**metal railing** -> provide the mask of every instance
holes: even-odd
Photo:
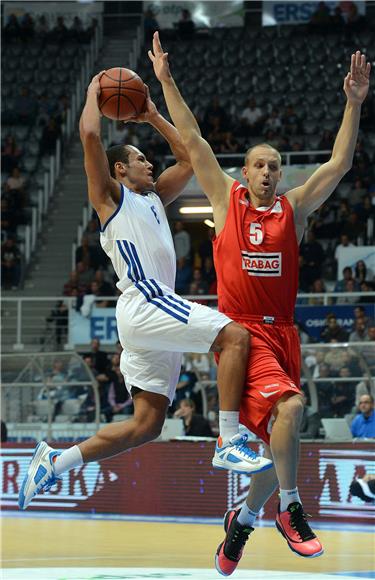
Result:
[[[57,322],[55,318],[53,322],[45,317],[46,306],[53,310],[58,302],[62,301],[68,309],[76,307],[77,297],[59,296],[55,297],[10,297],[2,298],[2,313],[4,333],[3,332],[2,351],[11,350],[21,351],[25,349],[40,350],[46,350],[46,341],[49,335],[56,331],[51,325]],[[298,295],[297,303],[302,300],[306,301],[320,299],[322,305],[330,306],[336,298],[360,298],[369,297],[369,304],[375,296],[375,291],[370,292],[363,292],[343,293],[333,292],[310,294],[302,293]],[[205,302],[209,305],[217,305],[217,295],[188,295],[184,297],[194,301]],[[68,326],[62,335],[66,334],[66,342],[60,342],[60,347],[68,349],[72,348],[67,339],[68,333]],[[97,297],[97,301],[107,300],[113,303],[116,297],[112,296]],[[56,348],[55,340],[50,340],[50,349]],[[357,304],[349,304],[354,308]]]

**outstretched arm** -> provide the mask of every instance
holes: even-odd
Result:
[[[101,131],[101,114],[98,105],[98,96],[100,93],[100,86],[99,82],[102,72],[94,76],[88,88],[86,102],[81,116],[79,125],[81,142],[84,150],[84,163],[88,184],[88,193],[90,202],[98,214],[102,225],[110,216],[116,207],[120,194],[120,184],[110,176],[110,170],[106,154],[100,137]]]
[[[176,128],[163,117],[158,111],[150,96],[148,88],[147,93],[146,111],[135,119],[131,120],[137,122],[146,122],[153,126],[162,136],[167,142],[176,160],[176,164],[168,168],[160,175],[155,184],[155,189],[159,195],[164,206],[168,205],[177,198],[190,179],[193,173],[189,155]]]
[[[182,97],[170,73],[168,61],[168,53],[164,53],[159,39],[159,35],[156,31],[153,38],[153,51],[148,52],[154,68],[155,74],[161,83],[166,103],[173,122],[181,137],[182,141],[189,153],[194,172],[202,188],[206,194],[215,211],[215,207],[226,204],[231,186],[234,180],[225,174],[220,167],[210,146],[201,136],[199,127],[192,113]]]
[[[314,211],[329,197],[345,174],[351,169],[355,147],[358,135],[361,106],[368,93],[370,70],[370,63],[366,63],[366,57],[358,51],[351,58],[351,68],[344,80],[344,90],[347,97],[347,101],[342,122],[336,138],[330,160],[317,169],[305,184],[290,191],[286,194],[294,209],[297,223],[303,224],[307,217]]]

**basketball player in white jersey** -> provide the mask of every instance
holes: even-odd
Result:
[[[181,366],[182,353],[186,351],[207,353],[210,349],[221,353],[218,375],[220,435],[213,460],[213,466],[242,473],[255,473],[272,467],[271,460],[256,455],[246,444],[247,436],[239,434],[239,408],[249,351],[249,334],[244,328],[221,313],[202,305],[185,300],[174,293],[176,258],[171,234],[164,208],[178,196],[192,175],[189,157],[176,129],[161,116],[148,96],[147,111],[135,120],[149,122],[167,140],[176,159],[176,164],[166,169],[154,184],[151,165],[140,150],[133,146],[122,145],[111,148],[106,154],[100,138],[100,112],[98,106],[100,73],[94,77],[88,88],[86,103],[80,121],[80,133],[84,151],[89,198],[98,215],[101,226],[101,245],[111,260],[119,280],[117,284],[122,293],[117,302],[116,313],[119,338],[122,344],[121,369],[134,402],[134,418],[123,422],[108,425],[91,438],[60,453],[42,442],[37,446],[19,494],[19,507],[24,510],[36,494],[51,487],[62,473],[86,463],[110,457],[157,438],[161,431],[168,407],[173,400]]]

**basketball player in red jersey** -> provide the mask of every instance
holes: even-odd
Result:
[[[361,105],[368,93],[370,65],[359,51],[352,55],[350,71],[343,81],[347,102],[341,126],[336,138],[331,158],[317,169],[305,184],[277,197],[275,191],[281,176],[281,158],[279,152],[265,143],[247,150],[242,174],[247,183],[245,187],[222,171],[209,145],[202,137],[194,117],[179,93],[170,72],[167,57],[160,44],[159,35],[155,32],[152,51],[148,51],[156,75],[161,83],[170,115],[188,151],[196,177],[212,205],[215,224],[214,256],[218,280],[219,309],[247,328],[251,334],[251,347],[247,377],[240,415],[241,421],[265,442],[267,456],[274,460],[274,469],[252,476],[248,498],[242,509],[228,511],[224,521],[226,536],[216,552],[216,568],[222,574],[228,576],[236,569],[257,514],[276,488],[280,486],[280,502],[275,524],[292,550],[300,556],[315,557],[323,554],[323,547],[307,522],[297,487],[297,474],[299,447],[299,428],[304,406],[300,392],[300,349],[298,335],[292,323],[298,285],[298,245],[302,239],[307,217],[325,202],[351,167],[358,133]]]

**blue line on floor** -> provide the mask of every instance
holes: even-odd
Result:
[[[348,576],[352,577],[354,576],[360,578],[368,578],[372,579],[375,578],[375,572],[373,571],[353,571],[349,572],[342,572],[330,573],[333,575],[344,576]]]
[[[28,511],[30,512],[7,510],[2,512],[2,517],[15,518],[61,519],[92,520],[126,521],[145,522],[172,523],[191,524],[222,525],[223,518],[172,516],[157,516],[135,515],[111,514],[62,512]],[[361,525],[342,522],[338,523],[330,522],[320,522],[312,521],[311,526],[316,529],[331,531],[344,531],[373,533],[374,529],[372,525]],[[270,520],[263,520],[259,522],[258,527],[274,527],[275,523]]]

